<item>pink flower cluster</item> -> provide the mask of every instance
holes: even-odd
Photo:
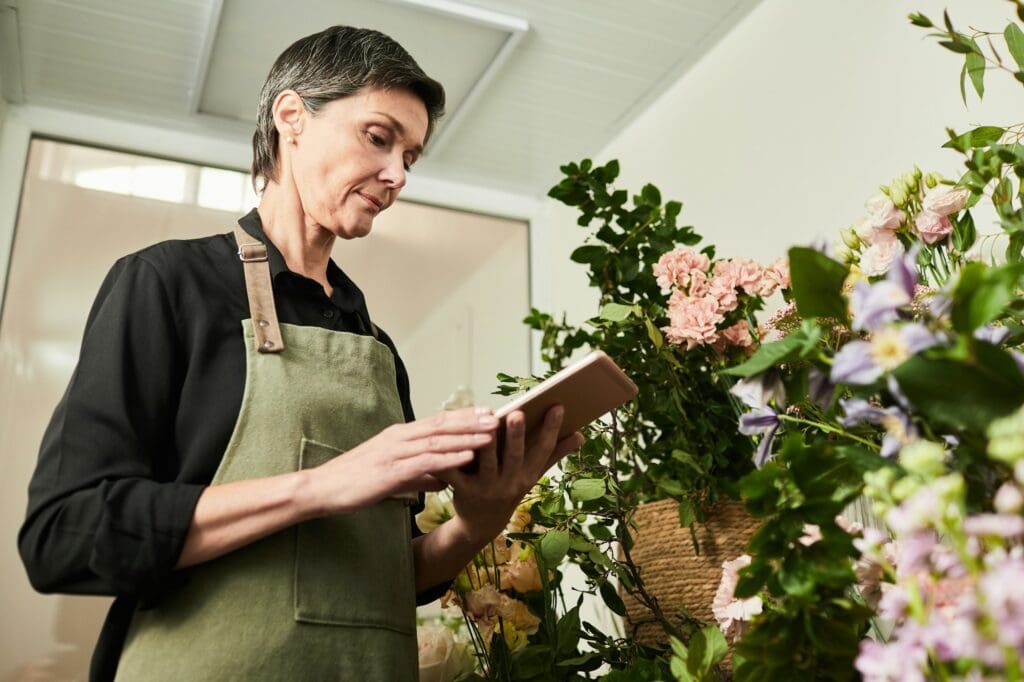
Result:
[[[687,351],[702,345],[710,345],[720,352],[729,346],[745,348],[753,346],[749,324],[742,320],[724,329],[719,329],[726,315],[738,308],[740,293],[752,296],[770,296],[778,290],[789,286],[789,264],[782,258],[766,268],[750,259],[717,260],[713,265],[707,256],[684,246],[663,255],[653,269],[659,285],[664,289],[673,289],[668,306],[669,325],[661,328],[670,344],[685,345]]]

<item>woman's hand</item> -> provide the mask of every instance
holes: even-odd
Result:
[[[469,542],[482,546],[497,536],[506,526],[512,514],[525,495],[550,468],[568,453],[577,450],[583,443],[584,437],[578,432],[560,440],[558,436],[563,416],[563,407],[556,405],[548,410],[542,428],[530,448],[525,447],[525,419],[522,412],[512,412],[506,419],[506,433],[500,463],[497,454],[497,444],[493,442],[479,449],[479,469],[471,474],[455,469],[436,475],[454,487],[453,505],[456,513],[455,520]]]
[[[493,448],[498,422],[489,408],[478,407],[442,412],[414,422],[393,425],[349,451],[314,469],[309,470],[308,489],[311,518],[349,512],[366,507],[393,495],[412,492],[442,490],[447,484],[436,477],[435,473],[460,467],[472,462],[476,450],[489,446]]]

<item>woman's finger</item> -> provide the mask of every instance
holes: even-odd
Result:
[[[497,434],[492,441],[478,450],[479,476],[486,480],[491,480],[497,477],[498,473]],[[506,429],[508,428],[506,418]]]
[[[579,432],[576,432],[558,441],[546,464],[545,471],[552,467],[568,454],[579,450],[585,441],[585,437]]]
[[[491,444],[495,441],[495,434],[488,432],[465,434],[437,434],[414,440],[408,441],[400,445],[396,450],[398,457],[403,458],[415,456],[428,452],[441,453],[454,452],[464,450],[475,450]]]
[[[514,411],[505,418],[505,435],[501,455],[502,461],[501,466],[504,471],[516,472],[522,469],[525,453],[525,415],[520,411]]]
[[[473,407],[457,410],[443,411],[426,418],[402,425],[404,440],[417,440],[435,435],[492,432],[496,431],[499,423],[498,419],[494,417],[491,409],[484,407]]]
[[[558,436],[564,414],[564,410],[561,405],[556,405],[548,409],[540,432],[533,446],[527,456],[529,464],[533,466],[541,466],[548,461],[558,442]]]

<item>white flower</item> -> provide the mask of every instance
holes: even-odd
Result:
[[[419,669],[421,682],[451,682],[460,676],[472,671],[475,666],[475,662],[466,642],[456,639],[451,629],[441,624],[428,624],[417,627]]]
[[[435,493],[427,493],[425,497],[425,505],[423,511],[416,515],[415,520],[418,528],[425,533],[429,533],[437,527],[454,516],[454,509],[451,501],[442,501],[441,497]]]
[[[896,260],[904,254],[904,246],[889,232],[880,232],[872,245],[865,249],[861,256],[860,267],[863,273],[868,276],[877,276],[885,274]],[[882,238],[883,234],[891,235],[886,238]]]
[[[754,616],[762,612],[763,604],[761,599],[757,596],[745,599],[736,599],[734,595],[738,579],[738,572],[740,568],[751,564],[751,556],[743,554],[735,560],[723,562],[723,572],[721,581],[712,604],[712,611],[724,635],[736,641],[742,634],[746,623],[750,621]]]

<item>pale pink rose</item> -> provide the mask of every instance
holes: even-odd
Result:
[[[798,540],[800,544],[808,547],[822,540],[823,536],[820,527],[816,524],[805,524],[803,528],[803,534]]]
[[[748,555],[742,555],[736,559],[722,563],[723,571],[721,581],[712,603],[712,611],[724,635],[734,641],[740,638],[748,622],[756,615],[761,613],[763,606],[762,600],[757,596],[745,599],[735,599],[735,592],[740,568],[750,565],[752,558]]]
[[[686,287],[690,280],[691,273],[696,272],[706,273],[711,264],[707,256],[685,246],[662,255],[652,270],[661,289],[667,290],[673,286]]]
[[[503,595],[498,592],[493,584],[489,583],[479,588],[466,593],[463,600],[466,611],[476,620],[485,620],[498,613],[502,600]]]
[[[896,260],[904,254],[904,247],[892,233],[879,233],[874,243],[861,254],[860,263],[861,271],[867,276],[877,276],[885,274]],[[883,238],[882,234],[888,234],[891,236]]]
[[[852,227],[857,236],[864,244],[869,245],[874,241],[875,230],[869,217],[861,217]]]
[[[919,213],[915,219],[915,226],[923,241],[929,244],[933,244],[947,238],[952,231],[953,227],[951,222],[948,217],[928,210],[924,210]]]
[[[680,345],[686,343],[686,350],[692,350],[695,346],[712,343],[718,339],[717,325],[724,319],[719,312],[719,302],[713,296],[708,295],[700,298],[674,296],[670,299],[668,313],[670,326],[662,328],[669,343]]]
[[[939,185],[927,191],[922,203],[924,210],[943,216],[948,216],[964,209],[970,196],[970,192],[967,188]]]
[[[728,275],[723,276],[715,276],[710,281],[708,291],[708,295],[716,299],[718,312],[724,314],[736,309],[738,303],[738,299],[734,282]]]
[[[879,194],[869,199],[866,204],[872,228],[877,231],[894,231],[898,229],[905,217],[904,213],[894,204],[890,198],[883,194]]]
[[[508,586],[522,594],[538,591],[542,590],[542,584],[538,566],[532,554],[526,561],[516,560],[502,569],[501,575],[502,587]]]
[[[689,296],[699,298],[705,296],[709,290],[709,280],[706,273],[701,271],[695,271],[690,274],[690,280],[688,292]]]

